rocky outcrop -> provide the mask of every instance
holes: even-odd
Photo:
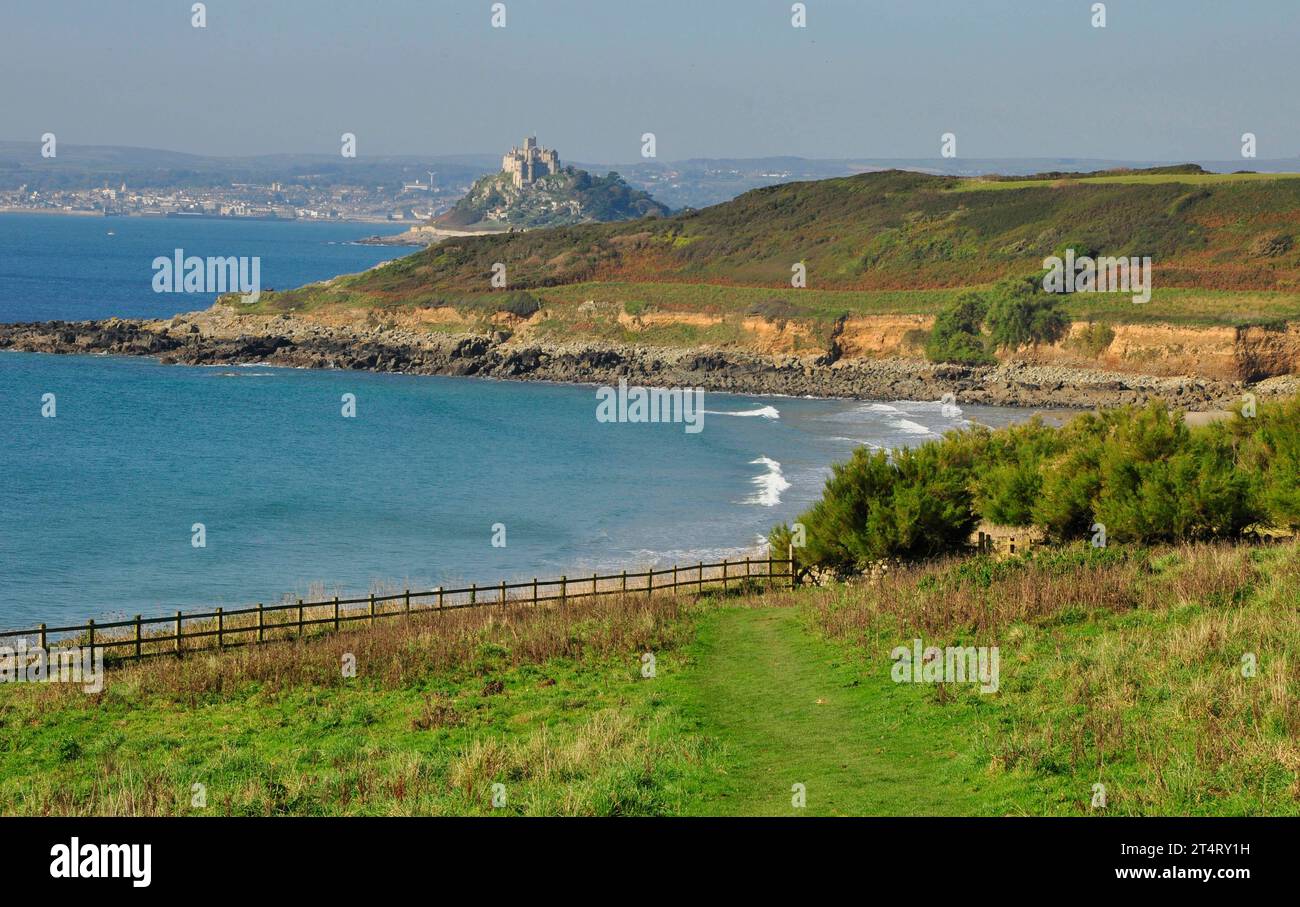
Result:
[[[451,334],[400,329],[327,324],[298,317],[238,315],[218,308],[162,321],[120,320],[0,325],[0,349],[62,354],[81,353],[157,356],[162,362],[198,365],[261,363],[272,365],[607,384],[626,378],[629,382],[655,386],[697,386],[710,390],[769,395],[801,395],[871,399],[938,399],[951,392],[959,402],[1032,407],[1093,407],[1142,402],[1158,396],[1185,410],[1228,406],[1249,388],[1262,397],[1277,396],[1300,391],[1300,377],[1275,378],[1253,385],[1231,380],[1147,376],[1050,365],[1010,364],[988,367],[938,365],[907,358],[813,358],[791,354],[762,354],[724,349],[668,349],[578,341],[557,343],[511,338],[509,334]]]

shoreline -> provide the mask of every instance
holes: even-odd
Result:
[[[181,220],[209,220],[249,222],[296,223],[351,223],[376,225],[389,224],[395,227],[407,226],[405,222],[397,222],[377,217],[303,218],[273,218],[186,214]],[[170,219],[167,213],[153,213],[131,212],[106,215],[103,211],[87,210],[28,209],[9,206],[0,206],[0,215],[13,214],[43,215],[97,218],[107,220],[127,219],[164,220]]]
[[[394,328],[334,326],[290,315],[240,315],[220,307],[161,320],[121,319],[0,324],[0,349],[58,354],[110,354],[154,357],[165,364],[208,365],[267,365],[614,386],[621,379],[644,386],[681,387],[754,395],[863,400],[937,400],[951,392],[957,403],[1076,410],[1140,403],[1159,397],[1180,410],[1223,410],[1249,391],[1264,399],[1300,392],[1300,375],[1285,375],[1254,383],[1195,377],[1165,377],[1013,362],[990,366],[957,366],[904,358],[840,358],[751,353],[734,349],[632,346],[586,341],[547,341],[511,338],[507,333],[477,334],[430,333]]]

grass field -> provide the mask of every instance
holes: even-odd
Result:
[[[831,586],[749,597],[599,601],[566,610],[445,615],[298,643],[278,644],[177,661],[162,659],[118,670],[100,695],[55,685],[0,688],[0,793],[6,814],[764,814],[1299,814],[1300,810],[1300,545],[1273,546],[1052,551],[1000,562],[981,558],[916,567],[871,586]],[[985,695],[969,684],[892,682],[890,650],[919,636],[932,645],[997,645],[1002,653],[999,690]],[[340,656],[356,655],[357,677],[341,676]],[[1098,782],[1107,786],[1106,808],[1091,806]],[[806,806],[792,806],[794,784],[805,785]],[[645,652],[655,654],[654,677],[641,674]],[[192,806],[196,783],[204,785],[207,806]],[[1246,654],[1258,669],[1244,677]]]
[[[952,186],[949,191],[958,192],[1019,189],[1078,184],[1097,185],[1152,185],[1172,183],[1200,186],[1228,185],[1300,179],[1300,173],[1127,173],[1101,176],[1076,176],[1060,179],[963,179]]]
[[[649,345],[706,342],[722,344],[739,340],[742,319],[775,301],[793,318],[822,330],[841,316],[935,315],[967,289],[984,289],[984,285],[966,288],[903,290],[862,290],[780,289],[701,283],[590,281],[532,291],[545,308],[539,323],[543,337],[587,336]],[[1300,320],[1300,291],[1222,290],[1167,287],[1156,284],[1150,303],[1134,304],[1131,294],[1072,294],[1063,302],[1063,310],[1074,320],[1126,324],[1159,323],[1192,327],[1253,325]],[[654,330],[631,332],[619,320],[620,315],[646,312],[716,315],[728,319],[728,325],[713,336],[684,335],[679,325],[675,331]],[[382,324],[394,304],[380,296],[353,294],[330,300],[314,297],[295,311],[306,312],[337,307],[369,312]],[[274,297],[242,310],[252,314],[279,313],[284,297]],[[430,324],[427,330],[454,332],[467,330],[463,323]],[[436,295],[416,304],[441,305]],[[481,316],[478,330],[489,330],[492,326]],[[581,307],[589,301],[597,304],[595,311]]]
[[[580,320],[582,314],[568,310],[588,300],[619,305],[632,312],[641,310],[714,314],[741,317],[765,301],[779,299],[795,317],[815,323],[830,322],[845,314],[855,316],[936,314],[968,288],[917,290],[844,291],[811,289],[789,290],[703,284],[590,282],[536,291],[540,300],[559,309],[554,314],[572,321]],[[1132,294],[1071,294],[1062,307],[1074,320],[1119,323],[1164,323],[1189,326],[1244,325],[1300,319],[1300,292],[1208,290],[1156,286],[1149,303],[1133,304]]]

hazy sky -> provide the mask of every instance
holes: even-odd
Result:
[[[191,0],[0,0],[0,139],[37,141],[45,131],[67,144],[118,144],[227,155],[279,152],[337,152],[341,132],[357,134],[359,155],[500,152],[530,132],[567,159],[618,163],[639,158],[641,133],[656,133],[659,159],[790,154],[812,157],[937,157],[942,132],[955,132],[959,157],[1061,156],[1172,160],[1238,158],[1242,132],[1256,133],[1260,159],[1300,155],[1300,0],[1109,0],[1106,29],[1092,28],[1092,0],[806,0],[808,28],[791,28],[791,3],[784,0],[506,0],[507,27],[491,28],[492,0],[207,0],[207,29],[191,27]]]

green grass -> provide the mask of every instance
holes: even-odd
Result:
[[[1131,173],[1101,176],[1073,177],[1061,179],[1011,179],[999,180],[977,179],[962,179],[948,190],[957,192],[1010,190],[1028,188],[1041,188],[1044,184],[1055,185],[1087,184],[1092,185],[1151,185],[1174,183],[1202,186],[1209,185],[1232,185],[1253,182],[1300,179],[1300,173]]]
[[[273,692],[255,684],[217,701],[182,704],[116,690],[100,702],[37,717],[9,704],[0,774],[6,813],[240,814],[658,814],[679,812],[679,786],[709,754],[699,742],[663,731],[667,717],[651,682],[640,678],[634,653],[585,665],[563,659],[494,673],[491,678],[435,679],[395,690],[378,690],[363,682],[330,690],[304,689]],[[207,809],[191,808],[191,789],[196,782],[207,786]],[[503,808],[492,808],[492,784],[504,783],[508,800]],[[661,670],[673,670],[672,657],[661,656]]]
[[[976,707],[961,712],[927,707],[918,688],[894,684],[886,671],[872,671],[856,651],[823,639],[806,626],[807,614],[800,608],[726,608],[704,617],[692,655],[696,662],[682,679],[667,681],[699,732],[719,742],[725,769],[686,806],[690,813],[713,815],[915,815],[1000,814],[1010,802],[1016,787],[1007,777],[988,776],[969,743],[979,730]],[[806,807],[793,806],[792,785],[805,785]]]
[[[591,282],[537,291],[536,295],[552,308],[552,317],[564,315],[570,321],[580,320],[578,315],[567,316],[567,310],[587,300],[620,305],[632,304],[638,311],[686,312],[743,316],[752,306],[776,298],[787,304],[798,319],[821,325],[845,314],[867,317],[877,315],[935,315],[967,289],[987,289],[983,285],[956,289],[852,291],[822,290],[812,288],[779,290],[706,284]],[[1072,320],[1117,323],[1164,323],[1189,326],[1237,326],[1277,320],[1300,320],[1300,291],[1236,291],[1156,286],[1149,303],[1135,305],[1130,294],[1071,294],[1062,306]]]
[[[396,622],[333,637],[122,668],[98,696],[51,684],[0,688],[0,803],[5,814],[794,815],[1092,815],[1093,784],[1107,785],[1107,815],[1300,815],[1300,611],[1300,544],[1261,547],[1202,545],[1153,550],[1114,548],[1090,557],[1052,550],[1004,561],[977,558],[904,569],[873,585],[833,585],[680,606],[668,597],[617,599],[567,610],[438,616],[429,622]],[[930,645],[997,645],[1001,654],[1000,689],[984,695],[974,685],[894,683],[889,652],[917,636]],[[339,653],[357,653],[358,677],[339,677]],[[656,677],[641,676],[641,652],[656,653]],[[190,805],[195,783],[206,785],[207,807]],[[1258,676],[1242,676],[1241,656],[1257,657]],[[806,807],[792,806],[794,784],[805,785]],[[505,785],[506,803],[492,807],[493,784]]]
[[[0,808],[7,814],[222,815],[450,814],[649,815],[680,813],[685,791],[716,756],[708,740],[682,732],[652,679],[641,677],[641,651],[655,651],[660,674],[680,669],[677,645],[691,625],[672,600],[638,598],[539,611],[450,613],[302,642],[250,647],[220,655],[157,659],[111,671],[104,692],[94,695],[64,684],[6,684],[0,691]],[[342,652],[356,655],[356,677],[344,677],[340,669]],[[206,786],[206,807],[192,806],[194,784]],[[506,804],[492,805],[493,784],[505,785]]]
[[[1051,550],[1002,562],[977,559],[906,570],[857,593],[840,586],[801,592],[821,631],[854,650],[864,676],[884,674],[892,647],[917,636],[931,645],[996,645],[1000,648],[1001,676],[999,692],[986,696],[950,685],[902,685],[913,698],[912,722],[974,728],[956,749],[960,758],[1012,782],[1014,793],[1002,805],[1008,813],[1090,815],[1093,784],[1106,785],[1108,815],[1300,815],[1300,683],[1293,668],[1300,660],[1300,543],[1264,547],[1199,545],[1160,549],[1107,549],[1092,559]],[[1243,675],[1245,654],[1255,658],[1255,675]]]

